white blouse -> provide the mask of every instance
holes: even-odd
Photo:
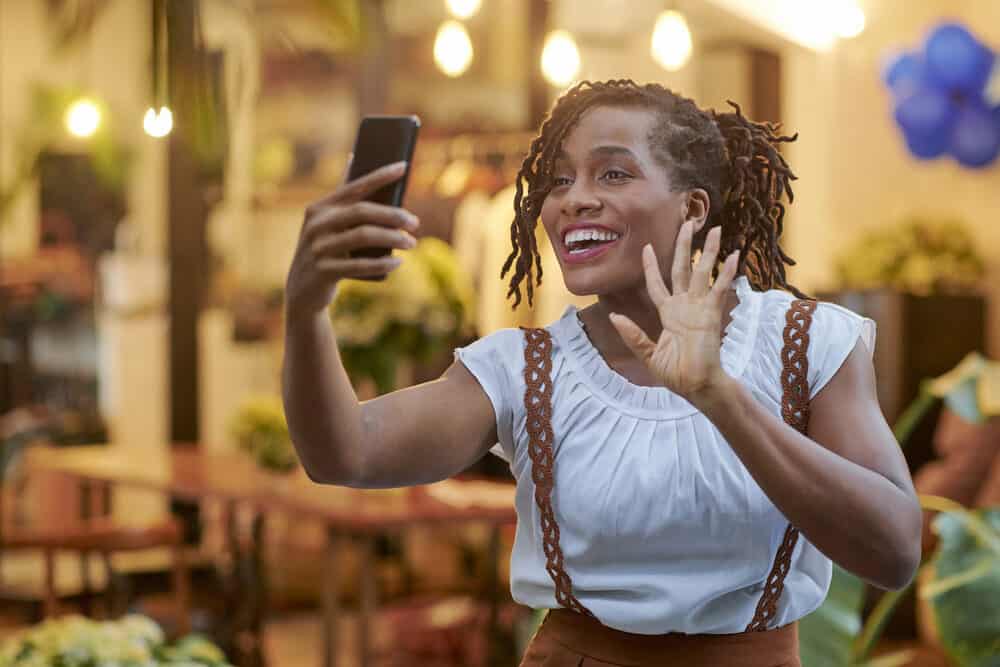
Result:
[[[554,433],[555,481],[551,497],[566,565],[577,599],[606,625],[636,634],[743,632],[753,616],[788,521],[767,497],[713,424],[685,399],[665,388],[637,386],[609,367],[583,330],[574,305],[569,305],[560,319],[545,327],[552,334],[552,425]],[[496,331],[454,352],[479,382],[494,407],[499,442],[492,451],[508,461],[517,482],[516,507],[519,517],[511,563],[511,589],[515,601],[534,608],[556,608],[554,585],[545,568],[538,508],[535,503],[524,406],[524,333],[515,327]],[[745,276],[733,281],[739,302],[732,311],[720,351],[723,370],[742,382],[760,403],[780,418],[782,336],[791,294],[778,290],[754,292]],[[871,354],[875,343],[875,323],[837,305],[821,301],[813,315],[808,352],[810,397],[822,389],[842,364],[860,336]],[[772,627],[779,627],[809,614],[826,599],[833,563],[801,534],[796,546]]]

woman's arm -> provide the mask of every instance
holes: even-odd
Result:
[[[742,385],[723,371],[720,357],[722,308],[737,268],[738,250],[729,255],[711,285],[710,279],[719,251],[720,227],[713,228],[707,235],[701,259],[692,271],[690,256],[694,223],[688,220],[679,231],[673,259],[671,289],[665,285],[657,256],[651,245],[642,250],[646,289],[663,325],[655,342],[630,318],[613,314],[609,317],[626,344],[664,385],[687,399],[714,423],[769,498],[814,545],[844,568],[882,588],[899,589],[911,582],[920,561],[921,513],[904,458],[880,410],[875,392],[874,369],[862,342],[856,345],[840,369],[812,400],[808,435],[803,435],[761,406]]]
[[[330,195],[308,207],[286,283],[286,329],[282,379],[282,397],[293,443],[309,476],[317,482],[362,487],[389,487],[436,481],[456,473],[475,462],[496,440],[496,425],[492,403],[473,375],[456,361],[440,379],[360,403],[343,366],[327,308],[340,281],[388,274],[399,265],[399,258],[388,256],[375,258],[351,257],[352,250],[369,247],[412,248],[417,241],[404,229],[415,230],[420,222],[406,210],[365,201],[366,196],[403,176],[405,164],[397,162],[342,185]]]
[[[902,589],[912,580],[920,561],[921,512],[906,462],[877,402],[873,365],[863,343],[859,341],[840,369],[811,402],[808,437],[801,434],[757,402],[743,385],[729,377],[690,399],[714,423],[771,501],[816,547],[842,567],[882,589]]]
[[[474,375],[456,360],[439,379],[359,402],[341,361],[330,320],[324,313],[308,317],[288,319],[283,376],[283,398],[292,438],[306,471],[315,482],[366,488],[397,487],[438,481],[456,474],[479,460],[498,439],[493,405]]]

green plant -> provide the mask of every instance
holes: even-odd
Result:
[[[371,377],[379,394],[395,390],[396,366],[404,358],[426,363],[472,333],[475,296],[470,279],[462,270],[450,245],[438,238],[424,237],[413,250],[399,252],[403,262],[383,281],[346,280],[341,283],[330,307],[330,312],[344,366],[353,382]]]
[[[206,638],[198,635],[189,635],[172,644],[166,643],[163,631],[153,620],[141,615],[128,615],[116,621],[97,621],[79,616],[68,616],[46,621],[4,642],[0,647],[0,667],[231,667],[220,649]]]
[[[274,396],[254,396],[245,400],[231,422],[231,432],[239,448],[249,454],[261,468],[278,472],[289,472],[297,467],[298,461],[290,436],[281,400]]]
[[[800,622],[801,659],[804,667],[884,667],[906,664],[910,655],[904,651],[873,659],[871,655],[891,615],[912,586],[917,586],[919,598],[929,602],[943,647],[960,667],[996,667],[1000,660],[1000,508],[972,511],[946,498],[924,494],[918,496],[923,509],[941,512],[932,525],[940,540],[934,553],[921,564],[920,573],[906,589],[885,593],[862,626],[860,594],[865,585],[859,578],[835,566],[830,592],[823,606]],[[897,422],[894,431],[901,448],[935,402],[940,400],[966,420],[979,423],[1000,413],[1000,364],[971,353],[947,374],[924,382],[918,395]]]
[[[965,225],[956,220],[910,217],[896,224],[868,231],[838,257],[835,264],[837,278],[842,288],[859,290],[887,287],[922,295],[937,293],[962,292],[974,289],[984,276],[984,262],[976,250],[974,242]]]

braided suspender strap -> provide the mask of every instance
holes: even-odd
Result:
[[[520,327],[525,333],[525,387],[524,401],[536,503],[539,508],[546,568],[555,585],[555,597],[558,604],[588,616],[595,617],[573,594],[572,583],[564,568],[564,559],[559,540],[560,536],[551,501],[554,478],[554,461],[551,396],[552,392],[551,369],[551,335],[545,329]],[[817,302],[809,300],[794,300],[787,313],[783,338],[781,383],[783,388],[782,415],[785,422],[805,434],[809,416],[808,359],[809,329]],[[746,631],[764,631],[775,615],[799,532],[790,524],[786,529],[783,541],[776,554],[764,591]]]
[[[807,350],[809,343],[809,330],[817,303],[811,300],[798,299],[793,301],[786,314],[786,324],[783,335],[781,384],[783,390],[781,411],[784,421],[801,433],[805,434],[809,418],[809,398]],[[786,529],[782,543],[778,549],[762,595],[757,605],[753,619],[747,626],[746,631],[767,631],[769,623],[777,614],[777,605],[784,587],[784,581],[790,569],[790,561],[799,536],[799,530],[789,524]]]
[[[529,436],[529,453],[532,463],[532,477],[535,488],[535,498],[540,514],[544,553],[546,558],[546,569],[555,584],[555,597],[559,605],[589,616],[594,616],[573,594],[571,580],[564,568],[564,560],[559,541],[560,533],[554,514],[551,499],[554,477],[554,462],[551,397],[552,392],[551,371],[551,335],[545,329],[521,327],[526,337],[524,378],[526,387],[524,401],[527,418],[526,425]]]

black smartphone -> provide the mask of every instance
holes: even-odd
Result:
[[[360,124],[353,152],[353,158],[347,180],[353,180],[386,165],[401,161],[407,161],[406,171],[400,179],[377,190],[366,199],[380,204],[398,207],[402,204],[421,120],[415,115],[397,116],[373,115],[364,117]],[[350,252],[350,257],[383,257],[391,254],[391,248],[358,248]],[[361,278],[369,280],[384,280],[386,275]]]

